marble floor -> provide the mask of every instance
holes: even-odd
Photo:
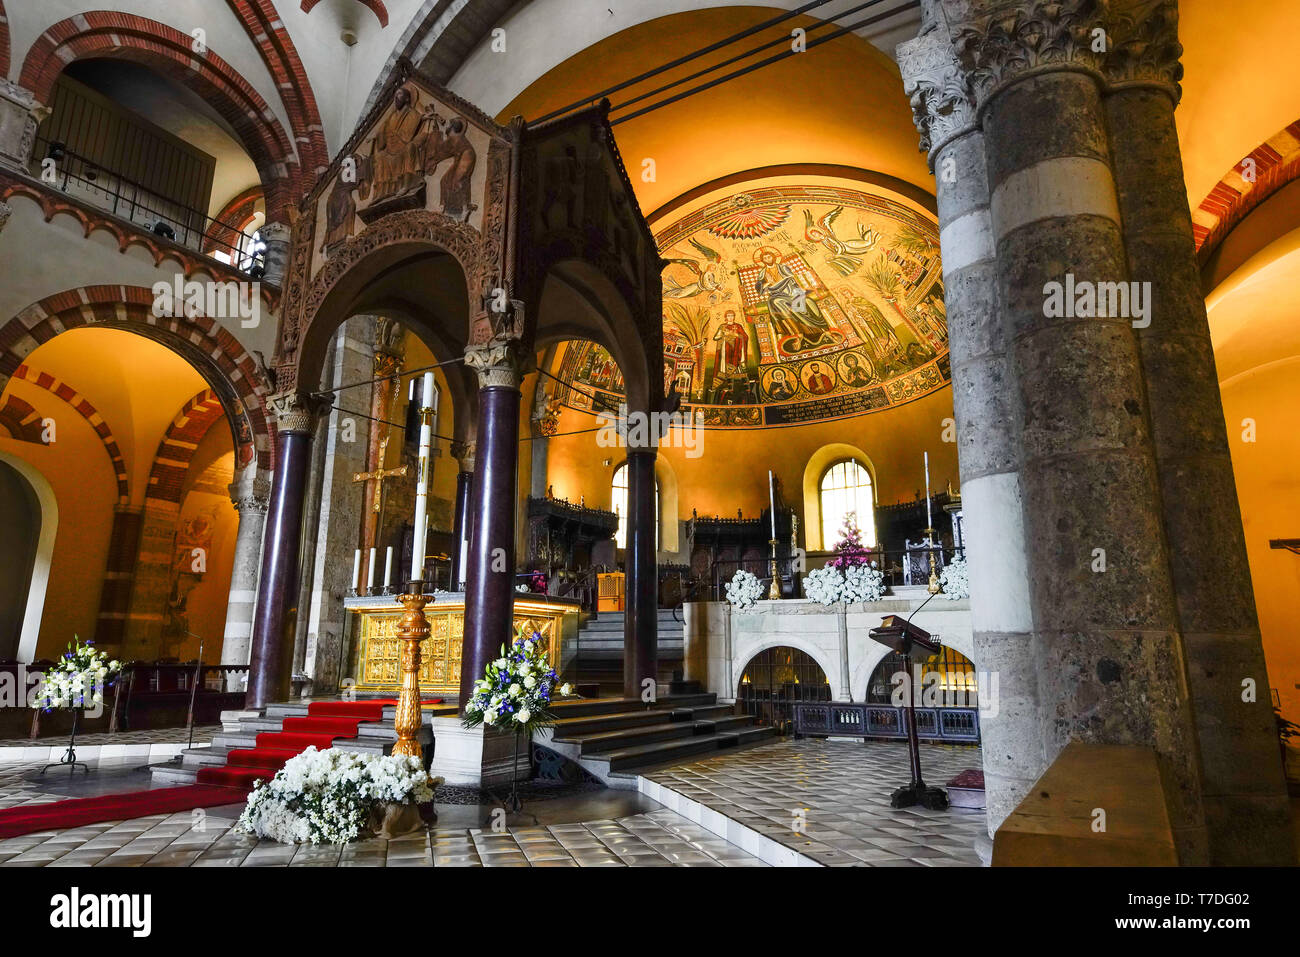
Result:
[[[344,846],[290,846],[257,839],[232,830],[242,804],[0,839],[0,866],[535,866],[539,867],[698,866],[765,866],[763,862],[679,815],[635,793],[608,791],[538,802],[492,826],[492,807],[456,805],[440,806],[437,826],[393,841],[371,839]],[[39,764],[0,768],[0,808],[147,787],[148,777],[127,764],[104,762],[92,775],[70,780],[35,777]]]
[[[190,741],[190,732],[184,727],[130,731],[86,733],[77,735],[77,748],[96,746],[152,744],[180,744]],[[33,740],[29,738],[0,739],[0,748],[26,748],[39,746],[66,749],[67,736],[45,736]],[[199,744],[209,741],[223,729],[218,725],[195,725],[192,740]]]
[[[959,809],[932,811],[917,807],[895,810],[888,805],[891,791],[909,780],[906,742],[864,742],[854,739],[818,740],[784,740],[643,774],[646,778],[827,866],[980,866],[974,842],[986,829],[985,812]],[[921,750],[922,772],[927,783],[941,786],[964,769],[983,767],[979,748],[924,745]]]

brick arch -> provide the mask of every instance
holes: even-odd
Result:
[[[131,14],[93,10],[59,22],[45,30],[27,52],[18,83],[32,92],[39,102],[49,102],[55,81],[71,61],[89,57],[115,57],[137,61],[194,90],[219,111],[236,132],[257,167],[267,196],[268,219],[286,222],[290,205],[302,196],[303,176],[295,149],[266,102],[238,71],[209,48],[206,56],[192,53],[193,37],[163,23]]]
[[[272,391],[266,374],[233,335],[208,317],[182,318],[154,316],[152,290],[133,286],[90,286],[70,289],[37,301],[6,321],[0,321],[0,389],[38,346],[69,329],[91,325],[118,328],[153,339],[190,361],[221,398],[235,437],[237,465],[242,467],[255,460],[259,470],[270,472],[274,466],[274,426],[266,413],[264,397]]]
[[[1284,186],[1300,177],[1300,120],[1297,120],[1252,150],[1245,159],[1226,174],[1193,211],[1193,231],[1199,258],[1203,264],[1227,235],[1255,208]],[[1246,159],[1254,161],[1254,183],[1245,179]]]
[[[149,476],[146,501],[180,504],[182,484],[189,470],[190,463],[199,443],[213,425],[224,416],[224,410],[219,397],[210,389],[205,389],[186,402],[168,427],[158,447]]]
[[[108,456],[115,475],[119,505],[128,505],[130,501],[127,470],[121,449],[107,422],[94,406],[76,390],[65,382],[47,373],[34,370],[23,364],[13,371],[11,379],[20,379],[52,393],[70,406],[83,417],[99,438]]]
[[[302,169],[305,177],[304,190],[329,164],[329,155],[319,111],[309,78],[288,32],[270,0],[227,0],[229,6],[244,25],[251,40],[258,48],[264,63],[275,81],[282,102],[288,114]]]
[[[215,218],[215,221],[204,238],[203,251],[209,255],[216,251],[227,252],[235,246],[239,235],[255,214],[258,203],[263,200],[263,189],[259,186],[254,186],[240,193],[230,200]]]
[[[14,440],[38,444],[44,444],[42,440],[42,416],[33,406],[17,396],[4,396],[4,402],[0,409],[0,428],[4,428]]]
[[[386,27],[389,21],[388,14],[382,0],[357,0],[364,6],[372,11],[379,21],[381,29]],[[321,0],[301,0],[300,9],[305,13],[309,13]]]

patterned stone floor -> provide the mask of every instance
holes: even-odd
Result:
[[[130,731],[120,731],[110,734],[106,732],[78,734],[77,747],[175,743],[185,743],[191,738],[186,727],[171,728]],[[57,747],[66,749],[67,737],[44,736],[34,740],[28,738],[10,739],[0,739],[0,748]],[[211,741],[212,737],[221,732],[221,725],[205,725],[194,727],[193,740],[200,744]]]
[[[345,846],[289,846],[256,839],[231,829],[241,806],[230,806],[0,839],[0,866],[654,866],[766,866],[761,861],[674,812],[663,809],[571,823],[508,825],[502,831],[464,825],[465,819],[478,820],[477,809],[439,806],[441,820],[435,828],[392,841],[372,839]],[[0,808],[63,799],[73,787],[28,779],[40,765],[30,764],[0,769]],[[614,791],[603,800],[609,810],[654,806],[654,801]],[[564,815],[563,798],[538,807],[539,813]],[[592,798],[573,803],[573,814],[594,807]]]
[[[823,864],[834,866],[979,866],[974,840],[986,829],[985,812],[956,809],[929,811],[921,808],[893,809],[888,805],[891,791],[909,780],[907,745],[903,742],[862,742],[855,740],[786,740],[648,773],[643,776]],[[968,747],[922,746],[922,772],[927,783],[942,786],[963,769],[982,767],[980,749]]]

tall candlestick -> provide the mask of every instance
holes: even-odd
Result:
[[[386,552],[385,570],[384,579],[384,588],[387,589],[391,584],[391,579],[393,552],[392,546],[388,546]]]
[[[369,550],[369,558],[367,574],[367,591],[373,589],[374,585],[376,558],[376,548],[372,547]]]
[[[359,585],[361,557],[361,551],[358,547],[354,554],[354,562],[351,583],[351,590],[356,593]]]
[[[771,519],[771,532],[773,540],[777,537],[776,522],[776,507],[775,484],[775,479],[773,470],[769,469],[769,488]]]
[[[433,420],[436,414],[436,405],[434,375],[431,371],[424,374],[420,413],[420,428],[414,525],[411,573],[410,578],[414,581],[423,580],[426,551],[428,489],[430,474],[430,456]]]
[[[927,529],[931,535],[933,526],[932,524],[930,492],[928,461],[928,451],[923,453],[924,457],[925,482],[926,494],[927,518]]]

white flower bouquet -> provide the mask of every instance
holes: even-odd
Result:
[[[80,709],[102,705],[104,691],[121,673],[121,663],[108,657],[106,653],[94,649],[92,642],[81,643],[77,638],[74,644],[69,644],[67,653],[50,669],[43,676],[31,699],[32,707],[48,711],[67,708]]]
[[[808,573],[804,578],[805,595],[808,599],[827,606],[840,601],[847,603],[872,602],[881,600],[886,590],[883,573],[873,562],[845,566],[842,570],[831,564]]]
[[[432,802],[437,779],[430,779],[419,758],[412,756],[383,756],[353,753],[332,748],[321,751],[312,746],[289,760],[270,782],[257,783],[236,826],[239,830],[283,843],[343,844],[372,831],[375,812],[389,805],[418,805]]]
[[[534,632],[531,636],[519,636],[509,648],[502,646],[499,658],[487,664],[483,677],[475,681],[473,694],[465,709],[463,723],[466,728],[481,724],[507,731],[531,732],[533,728],[549,727],[554,721],[550,708],[554,695],[567,696],[573,692],[568,683],[557,686],[558,676],[549,663],[539,633]]]
[[[954,560],[945,566],[939,577],[943,597],[952,600],[957,600],[970,597],[970,588],[967,562],[963,557]]]
[[[810,572],[803,579],[805,597],[812,601],[825,605],[830,605],[839,601],[844,585],[844,575],[832,565],[828,565]]]
[[[738,569],[726,587],[726,593],[728,601],[742,611],[751,607],[763,596],[764,590],[760,580],[753,574],[743,569]]]

